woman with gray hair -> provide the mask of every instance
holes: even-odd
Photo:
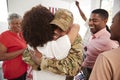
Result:
[[[10,14],[8,18],[9,30],[5,31],[2,34],[1,32],[0,39],[0,60],[4,61],[3,62],[3,65],[2,66],[4,78],[10,80],[26,80],[27,66],[27,64],[22,61],[22,54],[26,47],[26,43],[23,38],[22,36],[21,29],[21,25],[22,17],[19,15],[15,13],[11,13],[13,14]]]

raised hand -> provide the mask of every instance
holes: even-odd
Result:
[[[79,7],[79,2],[77,1],[75,1],[76,6]]]

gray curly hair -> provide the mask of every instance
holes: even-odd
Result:
[[[9,23],[14,19],[22,19],[22,18],[19,14],[15,13],[13,13],[9,15],[8,18],[8,23]]]

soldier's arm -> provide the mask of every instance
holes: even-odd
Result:
[[[81,37],[78,38],[77,36],[77,38],[73,44],[72,43],[72,47],[67,57],[61,60],[50,59],[44,58],[42,59],[40,67],[42,70],[47,70],[58,74],[65,75],[75,76],[79,71],[81,69],[82,59],[82,48]]]
[[[22,56],[22,59],[23,61],[31,66],[32,66],[33,69],[38,70],[39,66],[37,63],[36,65],[36,63],[33,59],[31,55],[31,51],[27,48],[24,52]]]

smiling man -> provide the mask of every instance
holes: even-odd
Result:
[[[119,69],[120,63],[120,48],[116,48],[118,49],[115,49],[108,51],[105,52],[100,54],[97,59],[92,72],[89,80],[120,80],[120,75],[119,77],[120,73]],[[115,16],[113,19],[113,22],[111,26],[111,35],[110,39],[118,41],[119,45],[120,43],[120,31],[119,33],[120,27],[120,10]]]
[[[108,19],[108,12],[106,10],[102,9],[97,9],[93,10],[90,16],[89,23],[88,23],[90,27],[90,30],[92,34],[91,39],[89,41],[87,46],[86,47],[86,57],[82,65],[83,67],[83,73],[85,76],[87,80],[89,79],[89,76],[91,72],[97,57],[99,54],[105,51],[112,50],[110,49],[116,48],[118,47],[118,43],[117,45],[114,41],[110,40],[110,32],[108,32],[106,28],[106,24]]]

